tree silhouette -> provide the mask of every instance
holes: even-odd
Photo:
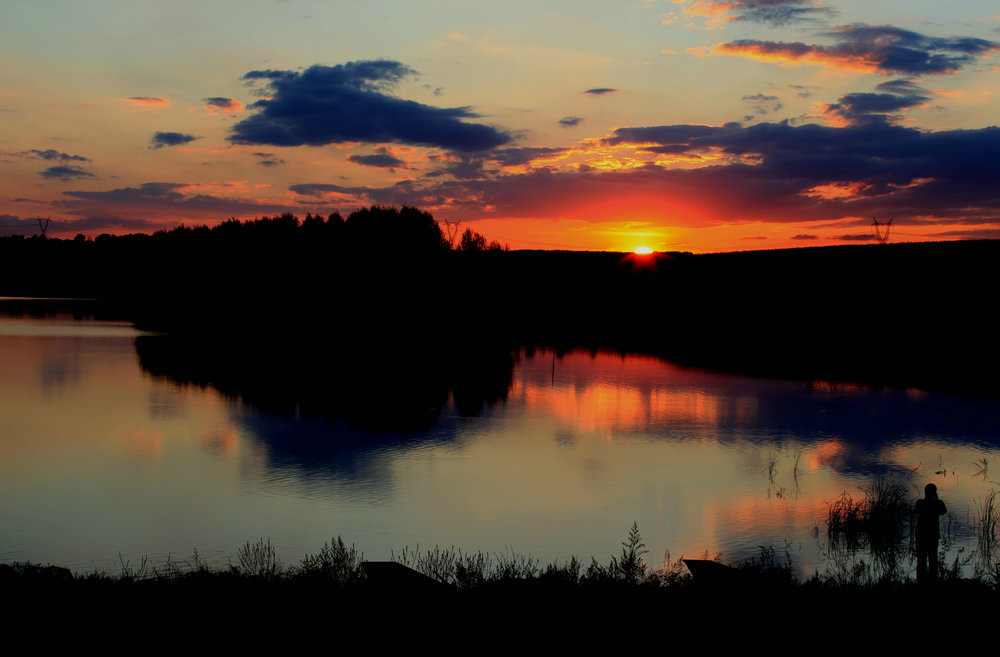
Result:
[[[457,250],[467,252],[502,251],[509,250],[509,247],[505,247],[496,241],[491,241],[487,242],[486,238],[480,233],[468,227],[462,234]]]

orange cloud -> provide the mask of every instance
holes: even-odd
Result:
[[[241,102],[232,98],[224,97],[211,97],[203,99],[204,104],[203,110],[211,114],[234,114],[243,110],[245,106]]]
[[[120,99],[142,110],[156,109],[168,106],[170,104],[168,99],[156,97],[128,97]]]
[[[862,182],[855,181],[853,182],[840,182],[822,185],[818,185],[803,191],[801,195],[813,198],[828,200],[848,200],[863,197],[863,192],[871,186]]]
[[[813,46],[799,42],[769,42],[745,40],[717,44],[709,49],[710,54],[740,56],[759,61],[775,63],[788,66],[803,65],[822,65],[842,70],[866,73],[872,73],[880,71],[880,63],[878,59],[867,54],[843,52],[819,46]]]

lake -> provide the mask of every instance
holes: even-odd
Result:
[[[828,563],[825,523],[829,506],[845,492],[857,498],[876,475],[904,480],[916,500],[926,483],[935,483],[950,512],[941,526],[954,538],[948,555],[972,554],[978,505],[998,485],[1000,405],[996,399],[755,378],[686,368],[647,356],[537,349],[517,352],[505,398],[470,411],[449,398],[428,426],[406,433],[366,430],[344,420],[314,414],[270,412],[210,386],[179,381],[144,370],[136,351],[137,330],[129,322],[98,320],[86,313],[52,310],[35,314],[9,311],[24,305],[0,302],[0,562],[27,560],[64,565],[76,571],[119,570],[122,562],[190,560],[194,552],[211,565],[225,565],[245,542],[268,537],[284,563],[293,565],[337,535],[372,559],[387,559],[405,548],[457,547],[465,551],[526,552],[546,563],[575,556],[607,563],[636,521],[655,566],[668,549],[672,557],[716,555],[736,564],[768,547],[789,555],[798,573],[810,574]]]

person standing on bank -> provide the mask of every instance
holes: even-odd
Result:
[[[944,502],[938,498],[936,485],[929,483],[925,487],[925,497],[917,500],[915,505],[916,523],[917,575],[918,582],[936,579],[938,572],[939,517],[947,512]]]

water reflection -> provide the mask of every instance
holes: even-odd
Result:
[[[228,336],[189,338],[144,335],[136,340],[136,349],[143,371],[181,385],[209,386],[231,398],[276,415],[301,419],[324,418],[332,423],[342,422],[373,434],[416,434],[433,426],[449,401],[461,415],[475,415],[506,397],[513,376],[514,358],[510,350],[502,347],[482,348],[472,353],[441,343],[372,340],[351,342],[304,340],[294,344],[252,345]]]
[[[665,549],[690,556],[720,552],[733,561],[756,553],[760,545],[789,546],[794,563],[805,573],[824,562],[822,532],[828,507],[846,490],[853,494],[874,475],[892,473],[918,494],[926,482],[936,483],[962,536],[967,536],[974,503],[995,486],[997,450],[993,430],[1000,416],[995,400],[755,379],[695,370],[636,355],[538,350],[486,354],[482,361],[465,351],[438,370],[436,355],[405,356],[401,374],[386,353],[340,356],[336,367],[293,382],[276,359],[262,368],[257,361],[226,368],[237,356],[172,346],[164,338],[116,334],[116,323],[84,336],[69,326],[60,333],[34,323],[0,335],[0,472],[0,560],[27,559],[63,563],[75,568],[115,567],[118,555],[150,555],[154,562],[198,549],[203,557],[224,561],[245,540],[267,535],[290,562],[339,533],[377,560],[416,542],[501,552],[508,545],[547,560],[612,555],[633,520],[637,522],[654,556]],[[57,362],[66,376],[51,375]]]

